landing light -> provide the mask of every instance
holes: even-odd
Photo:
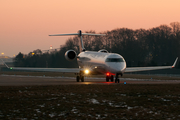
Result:
[[[89,70],[86,69],[84,72],[86,73],[84,74],[89,74]]]
[[[107,76],[111,75],[109,74],[111,73],[106,73]]]

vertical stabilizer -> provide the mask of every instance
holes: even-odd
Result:
[[[83,42],[81,30],[79,30],[80,43],[79,50],[80,48],[80,52],[85,51],[84,45]]]

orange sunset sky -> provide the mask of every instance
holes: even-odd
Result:
[[[4,55],[11,56],[16,55],[20,52],[27,54],[32,51],[38,49],[45,50],[49,49],[51,44],[54,48],[59,48],[59,46],[64,44],[68,37],[49,37],[48,34],[67,33],[74,33],[81,29],[83,31],[94,30],[97,32],[103,32],[105,31],[124,27],[133,29],[137,29],[142,28],[147,29],[155,27],[164,24],[168,25],[172,22],[180,22],[180,0],[0,0],[0,53],[4,53]]]

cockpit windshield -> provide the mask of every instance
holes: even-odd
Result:
[[[107,58],[105,62],[124,62],[124,59],[122,58]]]

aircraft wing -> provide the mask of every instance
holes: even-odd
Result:
[[[156,70],[163,69],[174,68],[178,59],[178,57],[177,57],[173,65],[171,66],[162,66],[148,67],[132,67],[126,68],[125,72],[134,72],[143,71]]]
[[[132,72],[145,71],[154,70],[165,69],[172,68],[172,66],[158,66],[154,67],[132,67],[126,68],[125,72]]]
[[[81,69],[77,68],[33,68],[19,67],[9,67],[9,69],[15,70],[19,70],[24,71],[22,70],[27,71],[32,71],[47,72],[55,72],[70,73],[79,73]]]
[[[47,72],[55,72],[70,73],[78,73],[82,70],[84,69],[76,68],[35,68],[21,67],[9,67],[1,58],[1,60],[7,68],[12,69],[10,70],[15,70],[28,71],[32,71]]]

